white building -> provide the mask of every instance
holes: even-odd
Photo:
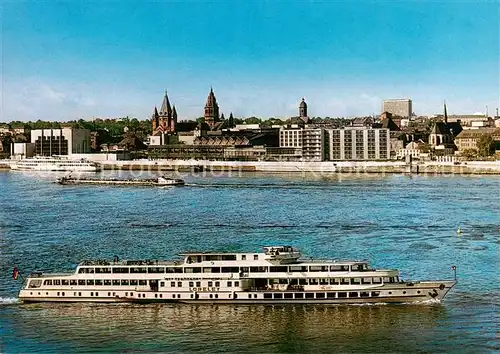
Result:
[[[372,160],[389,159],[390,149],[390,133],[389,129],[374,128],[368,127],[347,127],[345,128],[328,130],[329,150],[329,160]]]
[[[289,126],[284,126],[280,128],[279,135],[279,140],[280,138],[279,145],[281,147],[289,147],[302,148],[303,144],[302,136],[303,132],[303,128],[298,125],[291,125]]]
[[[71,155],[77,153],[86,153],[90,152],[90,131],[86,129],[60,128],[62,129],[36,129],[31,131],[31,141],[35,146],[35,154],[43,156],[62,155]]]
[[[416,142],[410,142],[405,148],[401,149],[397,152],[397,158],[401,159],[406,157],[409,156],[416,159],[420,159],[421,155],[420,144]]]
[[[315,161],[324,161],[326,156],[325,151],[327,144],[325,141],[325,128],[314,128],[302,125],[293,124],[288,126],[284,126],[280,128],[279,137],[279,144],[280,148],[291,148],[300,149],[302,152],[302,157],[304,160]]]
[[[11,154],[11,158],[18,160],[29,157],[33,157],[34,156],[35,144],[31,143],[12,143]]]
[[[303,141],[302,143],[303,159],[311,161],[324,161],[326,156],[325,151],[325,146],[328,144],[325,144],[325,130],[322,128],[305,128],[302,133],[302,137]]]

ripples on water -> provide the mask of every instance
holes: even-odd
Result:
[[[143,351],[190,352],[194,351],[269,352],[291,351],[298,352],[378,352],[493,351],[499,348],[495,338],[499,326],[498,311],[500,307],[498,277],[500,229],[500,177],[421,176],[375,175],[314,177],[282,175],[278,176],[250,174],[230,177],[185,177],[189,186],[182,188],[125,188],[54,185],[51,177],[2,172],[0,178],[0,334],[0,351]],[[415,279],[451,278],[451,264],[458,266],[459,283],[442,304],[370,306],[280,306],[100,305],[64,304],[22,305],[15,298],[20,285],[9,278],[14,264],[27,272],[34,270],[56,271],[70,270],[81,260],[87,258],[110,258],[116,254],[123,258],[170,258],[185,250],[258,250],[262,245],[283,243],[299,247],[307,257],[368,259],[378,268],[401,268],[403,277]]]

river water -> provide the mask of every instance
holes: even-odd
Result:
[[[184,175],[188,186],[172,188],[146,188],[78,186],[62,186],[52,183],[55,176],[5,171],[0,174],[0,352],[107,352],[111,351],[156,352],[441,352],[494,352],[500,350],[498,330],[500,326],[499,248],[500,238],[500,176],[471,176],[333,175],[329,176],[244,174]],[[71,271],[80,260],[92,258],[126,258],[169,259],[186,250],[258,251],[263,245],[289,244],[299,248],[306,257],[368,259],[374,267],[400,269],[404,279],[449,279],[453,277],[451,266],[456,265],[459,282],[443,302],[412,305],[312,306],[202,306],[175,304],[150,305],[114,304],[19,304],[16,296],[22,282],[11,279],[12,268],[17,265],[25,275],[32,271]]]

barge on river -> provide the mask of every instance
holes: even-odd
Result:
[[[120,260],[115,256],[113,261],[100,260],[84,261],[79,264],[73,274],[55,274],[33,273],[27,278],[18,298],[25,302],[129,302],[138,303],[161,302],[173,302],[197,304],[207,303],[258,304],[280,304],[284,303],[303,304],[388,303],[407,303],[432,299],[441,300],[457,282],[453,280],[419,281],[405,281],[401,279],[398,270],[373,269],[366,261],[330,261],[302,259],[299,250],[289,246],[265,247],[263,253],[248,253],[194,252],[183,254],[184,258],[177,261],[139,260]]]
[[[185,184],[184,180],[180,179],[171,178],[160,176],[160,177],[145,179],[113,179],[81,178],[77,178],[69,176],[65,176],[67,177],[62,177],[56,180],[56,183],[63,185],[79,185],[83,184],[90,185],[107,185],[140,186],[181,186]]]

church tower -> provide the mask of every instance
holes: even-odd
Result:
[[[216,122],[219,118],[219,107],[218,105],[212,88],[211,88],[205,107],[205,112],[204,117],[205,123],[207,123],[212,129]]]
[[[168,95],[166,90],[165,94],[159,114],[160,124],[166,132],[170,126],[170,122],[172,117],[172,109],[169,100]]]
[[[302,100],[299,106],[299,117],[302,118],[308,117],[307,109],[307,105],[304,98],[302,98]]]
[[[165,95],[161,106],[159,112],[156,106],[152,115],[152,121],[153,135],[157,135],[167,133],[176,133],[177,118],[177,114],[175,106],[171,106],[167,92],[165,90]]]
[[[172,112],[172,118],[170,126],[170,131],[172,132],[176,132],[177,120],[177,113],[175,105],[173,105]]]
[[[159,125],[159,116],[158,111],[156,106],[155,105],[154,111],[152,115],[152,131],[155,132]]]

